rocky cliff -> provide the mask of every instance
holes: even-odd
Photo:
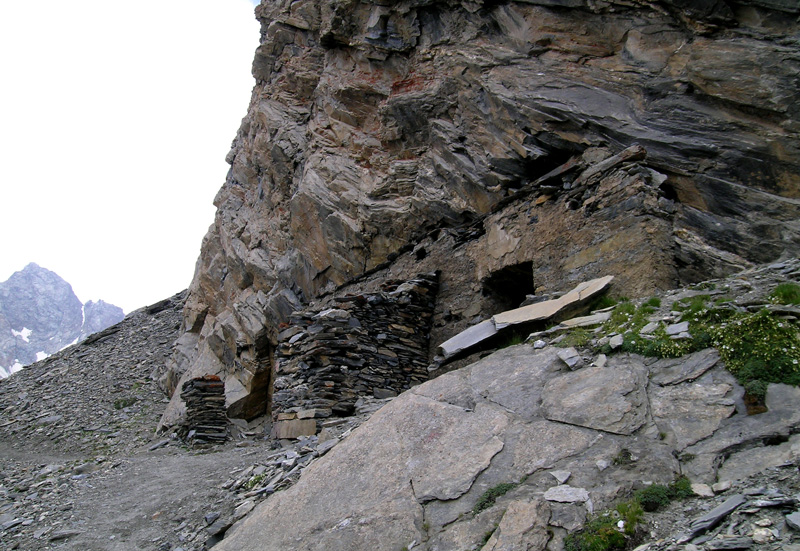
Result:
[[[91,334],[121,321],[124,316],[122,309],[102,301],[81,304],[68,283],[55,273],[31,263],[22,270],[13,274],[8,280],[0,284],[0,376],[4,376],[34,362],[39,361],[73,343],[86,338]]]
[[[527,296],[562,291],[587,278],[614,274],[617,291],[632,297],[800,253],[800,157],[798,4],[792,0],[726,1],[491,1],[408,0],[402,1],[265,1],[255,10],[263,31],[252,69],[257,81],[248,111],[227,158],[232,167],[216,199],[217,215],[203,245],[184,315],[183,335],[164,385],[171,391],[189,377],[215,373],[225,378],[228,407],[247,418],[269,408],[270,376],[279,333],[293,311],[346,294],[372,291],[388,279],[440,271],[429,356],[435,346],[476,321],[518,305]],[[165,421],[171,422],[181,413],[178,397]]]

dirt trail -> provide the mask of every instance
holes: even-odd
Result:
[[[227,489],[237,474],[271,451],[265,443],[239,448],[230,445],[204,453],[193,452],[173,445],[154,451],[144,450],[131,456],[109,459],[98,465],[69,457],[29,455],[26,461],[22,452],[4,449],[0,453],[4,477],[2,489],[7,493],[20,490],[21,506],[14,509],[10,516],[30,523],[0,538],[0,549],[40,550],[55,549],[113,551],[179,549],[201,549],[208,536],[205,516],[216,512],[229,519],[235,504],[235,494]],[[47,469],[53,472],[38,475]]]

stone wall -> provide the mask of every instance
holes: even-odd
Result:
[[[289,435],[292,427],[301,432],[307,432],[313,425],[307,420],[351,415],[359,396],[391,397],[428,379],[428,341],[438,285],[438,274],[422,274],[405,282],[391,281],[384,284],[380,292],[346,296],[335,299],[339,306],[318,311],[308,310],[294,313],[291,318],[291,325],[280,333],[276,359],[276,376],[272,400],[274,417],[276,421],[275,434]]]

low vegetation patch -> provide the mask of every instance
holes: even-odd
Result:
[[[618,503],[614,509],[602,513],[590,519],[582,529],[567,536],[564,542],[565,551],[621,551],[625,550],[643,515],[643,509],[636,499]]]
[[[777,285],[770,295],[770,300],[774,303],[788,305],[800,305],[800,285],[790,282]]]
[[[587,330],[583,328],[576,328],[565,335],[563,339],[556,343],[556,346],[564,348],[574,347],[578,348],[585,347],[590,344],[593,335]]]
[[[664,507],[674,500],[687,498],[693,495],[689,478],[681,477],[668,485],[655,484],[636,492],[632,499],[618,503],[615,507],[591,518],[582,529],[567,536],[564,543],[566,551],[622,551],[629,548],[635,539],[636,530],[643,517],[645,512],[654,512]]]
[[[518,484],[512,483],[501,483],[485,491],[480,497],[473,508],[473,513],[477,514],[482,511],[491,507],[496,501],[500,497],[504,495],[511,490],[517,487]]]
[[[654,512],[666,506],[672,501],[678,499],[684,499],[693,495],[691,488],[691,483],[687,477],[681,477],[668,485],[654,484],[640,490],[635,493],[634,498],[641,506],[644,511],[649,512]]]
[[[766,309],[756,312],[748,312],[735,308],[728,297],[721,297],[714,300],[707,293],[683,299],[673,304],[673,309],[681,313],[681,322],[688,322],[691,338],[677,339],[667,333],[664,323],[647,335],[640,333],[661,301],[653,297],[637,307],[628,300],[617,305],[603,328],[606,333],[621,333],[624,339],[621,351],[659,358],[677,357],[710,347],[717,348],[727,368],[746,389],[751,400],[762,403],[769,383],[800,385],[800,334],[796,323]],[[784,304],[800,304],[800,284],[786,283],[777,286],[771,295],[772,302]],[[569,335],[563,341],[584,342],[585,336],[579,333],[575,336]],[[610,353],[610,346],[604,346],[597,352]]]
[[[115,400],[113,405],[115,409],[119,410],[132,405],[137,402],[137,398],[133,396],[128,396],[130,397],[120,398]]]

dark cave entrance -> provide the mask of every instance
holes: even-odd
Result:
[[[519,307],[528,295],[534,294],[533,261],[526,261],[518,264],[507,266],[490,274],[483,282],[482,292],[492,313],[498,313]]]

